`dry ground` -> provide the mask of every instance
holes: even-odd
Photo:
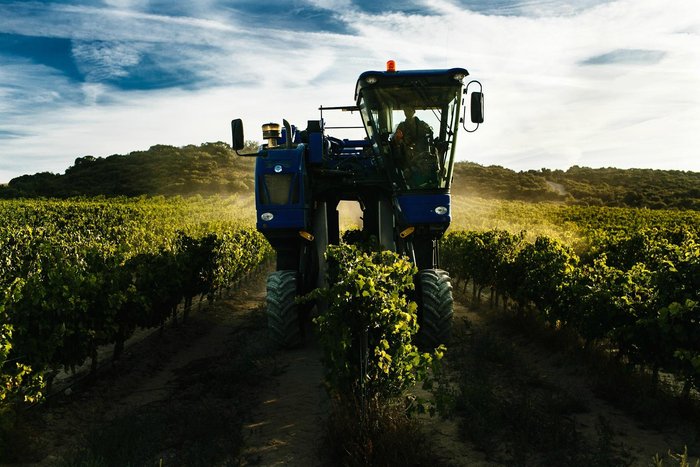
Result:
[[[54,396],[43,406],[29,410],[23,429],[31,434],[27,446],[18,446],[18,452],[25,452],[22,465],[225,465],[308,466],[325,465],[320,451],[329,404],[323,387],[319,348],[312,339],[302,350],[276,351],[267,339],[263,309],[265,289],[264,273],[260,273],[232,294],[192,316],[190,322],[176,328],[170,325],[161,336],[156,333],[129,348],[121,362],[104,367],[97,382],[76,384],[69,395]],[[562,363],[561,358],[522,338],[509,338],[528,367],[546,380],[583,400],[586,410],[573,416],[577,429],[584,436],[594,440],[596,421],[602,416],[609,421],[616,444],[629,451],[632,465],[647,466],[653,454],[682,449],[684,433],[655,431],[643,426],[596,396],[580,370]],[[442,419],[436,417],[423,419],[424,434],[431,440],[445,465],[504,465],[501,457],[478,450],[461,435],[461,418]],[[478,314],[456,302],[456,321],[458,328],[468,319],[472,329],[457,330],[456,334],[463,336],[479,326],[488,326]]]
[[[612,404],[594,383],[590,362],[584,362],[554,345],[531,338],[529,334],[484,317],[490,312],[481,308],[478,312],[465,305],[467,298],[461,295],[455,307],[457,334],[470,335],[485,335],[501,346],[505,353],[513,354],[501,368],[495,368],[493,373],[521,373],[511,380],[526,381],[520,389],[543,393],[555,402],[566,399],[569,407],[562,416],[569,427],[582,437],[581,445],[597,450],[602,441],[608,442],[607,448],[611,450],[608,465],[624,465],[645,466],[652,465],[652,458],[657,454],[665,457],[669,450],[675,453],[683,452],[684,446],[693,446],[692,453],[697,456],[700,424],[681,413],[677,413],[676,407],[671,406],[669,412],[664,412],[662,401],[650,400],[651,404],[659,403],[658,409],[653,407],[643,416],[637,416],[631,412],[638,412],[627,404]],[[495,392],[499,391],[498,385],[511,379],[496,376]],[[501,455],[491,453],[490,459],[503,459]],[[663,465],[679,465],[666,458]],[[657,415],[659,420],[649,419],[649,413]],[[602,436],[605,440],[601,440],[601,427],[604,432]],[[536,460],[531,465],[539,465]]]

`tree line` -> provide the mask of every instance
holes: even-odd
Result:
[[[639,169],[593,168],[574,166],[565,171],[545,169],[518,172],[499,166],[484,166],[469,162],[455,163],[452,193],[457,194],[475,196],[483,198],[529,201],[555,201],[574,205],[647,208],[652,209],[681,209],[700,210],[700,173],[691,171]]]
[[[26,198],[43,197],[64,198],[80,196],[129,196],[154,195],[177,196],[247,193],[252,192],[254,172],[253,168],[254,158],[238,157],[227,143],[216,142],[178,147],[157,144],[145,151],[135,151],[125,155],[117,154],[102,158],[89,155],[77,158],[72,166],[66,169],[64,174],[45,172],[17,177],[9,181],[7,185],[0,187],[0,198]],[[249,146],[256,144],[249,141]]]
[[[254,188],[254,158],[239,158],[226,142],[215,142],[179,147],[158,144],[147,150],[101,157],[88,156],[80,157],[62,174],[45,172],[17,177],[4,186],[0,186],[0,198],[96,196],[180,195],[250,193]],[[455,164],[452,193],[490,199],[520,200],[532,202],[551,201],[575,205],[700,210],[700,173],[696,172],[672,170],[593,168],[574,166],[565,171],[545,169],[518,172],[499,166],[484,166],[470,162],[459,162]],[[255,150],[258,143],[248,140],[246,152]]]

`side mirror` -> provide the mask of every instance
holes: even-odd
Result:
[[[460,121],[465,131],[471,133],[477,130],[479,126],[484,120],[484,95],[482,91],[482,86],[480,82],[475,80],[473,80],[468,83],[463,91],[463,94],[469,94],[469,88],[473,83],[479,86],[479,91],[471,92],[470,104],[471,122],[475,123],[476,127],[472,129],[468,129],[466,125],[466,108],[464,98],[462,101],[463,109],[463,113]]]
[[[241,119],[235,119],[231,121],[232,135],[232,148],[236,151],[243,149],[245,145],[244,136],[243,123]]]
[[[471,122],[479,124],[484,122],[484,94],[481,92],[473,92],[471,95]]]

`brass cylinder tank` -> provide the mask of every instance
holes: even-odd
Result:
[[[267,142],[267,146],[270,148],[276,147],[278,144],[278,140],[280,137],[280,125],[275,123],[267,123],[262,125],[263,137]]]

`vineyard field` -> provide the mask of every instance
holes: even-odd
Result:
[[[501,302],[520,313],[531,310],[544,322],[553,327],[567,327],[576,331],[587,344],[604,344],[620,358],[650,371],[657,382],[660,371],[674,374],[683,387],[682,392],[685,397],[700,385],[700,216],[696,211],[658,210],[569,206],[543,203],[493,202],[463,199],[457,201],[456,225],[443,242],[444,265],[458,281],[472,283],[474,300],[485,290],[490,290],[492,304]],[[471,217],[459,215],[471,210]]]
[[[353,341],[341,325],[359,317],[358,329],[373,329],[376,362],[359,357],[372,384],[402,397],[414,381],[413,370],[425,375],[429,360],[422,361],[411,342],[415,327],[414,307],[397,288],[410,289],[415,271],[404,259],[385,254],[362,255],[344,245],[327,250],[332,264],[343,265],[345,276],[328,289],[329,310],[345,314],[318,316],[304,348],[280,351],[267,336],[264,271],[259,268],[273,253],[268,243],[254,228],[253,198],[249,197],[95,198],[60,200],[0,200],[0,389],[0,458],[18,408],[44,398],[57,372],[95,363],[97,348],[113,348],[117,363],[107,379],[102,371],[83,394],[66,395],[61,392],[33,412],[49,414],[35,432],[49,426],[43,456],[52,456],[67,417],[89,405],[98,424],[119,425],[120,442],[101,437],[102,460],[122,452],[124,463],[171,459],[165,444],[182,460],[192,433],[203,446],[218,444],[216,458],[259,463],[275,458],[314,459],[326,426],[319,419],[334,419],[321,378],[332,374],[328,361],[352,374],[336,373],[336,381],[354,381],[359,365],[349,365],[358,352],[344,354]],[[571,206],[550,202],[532,203],[454,196],[453,223],[441,245],[441,266],[450,272],[455,300],[455,331],[445,351],[438,349],[448,368],[462,368],[464,381],[473,382],[470,371],[484,371],[484,380],[444,394],[447,410],[471,394],[497,429],[512,435],[509,427],[496,416],[501,403],[510,416],[514,399],[487,385],[498,370],[509,378],[519,363],[493,370],[506,346],[479,320],[486,316],[480,302],[488,298],[504,322],[532,318],[546,331],[568,329],[583,346],[599,349],[656,384],[668,374],[677,385],[675,399],[695,407],[700,383],[700,212],[692,211]],[[500,457],[473,451],[454,427],[443,441],[462,454],[468,465],[493,465]],[[140,328],[155,329],[182,315],[189,326],[172,326],[135,346],[144,353],[124,351],[123,343]],[[55,449],[61,455],[80,457],[88,451],[77,449],[94,416],[86,415],[79,429],[72,429],[73,449]],[[522,413],[538,424],[543,412],[529,405],[531,376],[515,392],[523,394]],[[141,458],[122,449],[135,428],[150,445]],[[569,420],[577,441],[585,427],[567,412],[553,413],[553,421]],[[216,301],[207,313],[188,314],[195,299]],[[584,398],[591,418],[609,413],[590,396]],[[479,349],[487,354],[482,366],[462,365]],[[513,355],[536,353],[505,339]],[[652,451],[644,450],[645,463],[654,452],[665,453],[661,434]],[[571,446],[583,460],[591,457],[583,442]],[[176,442],[159,425],[183,428]],[[378,326],[361,320],[372,318],[392,332],[380,335]],[[685,437],[696,457],[697,435]],[[445,432],[445,420],[434,420],[437,432]],[[675,439],[668,447],[679,453],[684,446]],[[229,417],[224,424],[211,423],[222,413]],[[525,355],[523,363],[534,368],[536,359]],[[351,439],[341,424],[339,440]],[[527,334],[522,340],[537,346],[536,338]],[[545,443],[537,448],[550,455],[552,447]],[[238,283],[235,294],[221,293]],[[628,446],[642,445],[635,436]],[[460,415],[478,421],[470,411]],[[177,418],[187,412],[188,423]],[[274,444],[280,452],[267,451]]]
[[[268,242],[251,227],[253,215],[251,198],[146,198],[0,201],[0,214],[4,221],[0,231],[0,395],[1,409],[15,402],[39,400],[58,369],[72,369],[90,359],[95,369],[97,347],[114,343],[114,359],[118,358],[125,341],[136,329],[161,326],[183,302],[186,316],[196,296],[213,299],[220,290],[229,287],[263,262],[271,252]]]
[[[453,196],[451,231],[468,230],[482,231],[487,230],[505,230],[515,234],[525,230],[525,237],[532,240],[538,236],[547,236],[573,247],[596,231],[620,234],[630,233],[645,229],[661,229],[665,230],[683,227],[696,234],[700,233],[700,212],[691,210],[659,210],[612,207],[586,206],[572,206],[561,203],[549,202],[534,203],[523,201],[513,201],[486,199],[468,196]]]

